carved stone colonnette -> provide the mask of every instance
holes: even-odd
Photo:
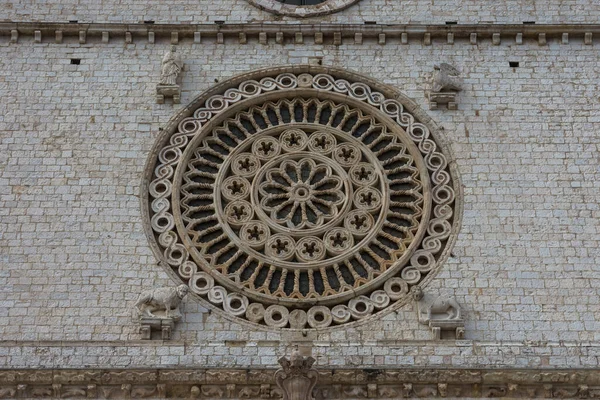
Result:
[[[313,392],[314,399],[374,399],[467,397],[558,398],[600,398],[600,370],[574,369],[566,370],[513,369],[335,369],[319,369],[318,383]],[[86,398],[97,399],[170,398],[188,399],[192,398],[209,399],[278,399],[283,396],[274,379],[275,369],[83,369],[32,370],[0,370],[0,398]]]

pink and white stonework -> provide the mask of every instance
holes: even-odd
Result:
[[[521,397],[600,397],[600,51],[600,2],[589,0],[510,1],[328,0],[317,6],[294,6],[273,0],[135,0],[62,1],[50,4],[28,0],[4,0],[0,10],[0,367],[0,398],[60,397],[117,398],[288,398]],[[311,394],[285,394],[274,381],[279,360],[297,349],[319,375]],[[177,50],[177,71],[165,92],[157,92],[172,46]],[[159,311],[136,316],[136,303]],[[282,368],[289,376],[305,379],[291,364]],[[173,318],[164,309],[164,303],[179,307]],[[442,70],[447,86],[434,92]]]

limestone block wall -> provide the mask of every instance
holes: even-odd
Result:
[[[456,21],[460,23],[521,23],[525,21],[534,21],[538,23],[597,23],[600,13],[600,3],[588,0],[509,0],[505,1],[487,0],[476,1],[468,0],[407,0],[403,1],[375,0],[362,0],[344,11],[330,15],[307,19],[312,22],[361,23],[366,20],[380,23],[444,23],[448,21]],[[5,0],[0,11],[0,16],[3,20],[21,21],[65,22],[76,19],[80,22],[115,22],[138,23],[152,20],[158,23],[202,23],[224,20],[228,22],[298,21],[289,17],[280,17],[252,6],[245,0],[227,0],[221,1],[199,0],[180,0],[174,1],[152,0],[144,1],[136,0],[120,1],[116,0],[43,2],[12,0]]]
[[[395,37],[380,45],[370,38],[360,45],[345,40],[341,46],[291,43],[261,45],[254,36],[244,45],[228,37],[223,45],[209,39],[197,44],[182,39],[178,49],[185,61],[181,105],[155,104],[154,94],[160,71],[160,61],[170,43],[162,38],[153,44],[139,38],[127,45],[120,39],[101,44],[99,37],[80,45],[74,37],[56,45],[50,38],[35,44],[31,35],[13,43],[0,36],[0,207],[0,367],[70,365],[130,366],[134,365],[273,366],[291,343],[309,341],[320,365],[370,366],[397,365],[591,367],[600,364],[600,210],[600,139],[599,52],[576,37],[563,45],[554,37],[544,47],[529,39],[523,45],[503,44],[434,41],[429,47],[416,40],[405,46]],[[456,297],[466,310],[466,341],[433,343],[429,331],[417,322],[411,305],[370,323],[303,336],[257,329],[230,320],[188,297],[183,306],[184,317],[170,343],[142,342],[131,319],[131,307],[141,289],[174,284],[154,258],[142,229],[139,193],[143,167],[154,140],[176,111],[216,82],[260,67],[311,62],[321,58],[322,64],[350,69],[394,86],[427,110],[424,91],[434,64],[443,61],[459,67],[465,79],[464,91],[459,94],[458,110],[426,111],[443,127],[463,182],[464,210],[462,229],[451,257],[429,288]],[[406,1],[393,13],[385,12],[386,2],[366,0],[347,10],[321,19],[334,22],[361,22],[365,19],[443,22],[447,20],[518,22],[527,19],[549,22],[590,22],[600,16],[600,5],[582,1],[522,2],[461,3],[454,1],[429,3]],[[63,20],[133,22],[149,19],[165,22],[209,22],[215,19],[274,20],[273,16],[242,2],[138,2],[126,10],[108,1],[43,6],[9,1],[3,11],[8,19],[26,21]],[[509,61],[519,62],[519,68],[509,67]]]

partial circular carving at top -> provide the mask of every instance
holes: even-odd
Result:
[[[279,15],[290,16],[302,18],[324,15],[340,11],[358,2],[360,0],[327,0],[323,1],[318,4],[308,5],[304,5],[284,4],[283,2],[276,0],[246,0],[250,3],[266,11]]]
[[[276,328],[317,329],[363,320],[378,312],[396,308],[407,301],[410,285],[424,286],[436,274],[456,239],[461,207],[457,177],[432,130],[405,108],[400,96],[373,82],[364,82],[343,71],[303,66],[263,70],[222,84],[215,91],[199,98],[174,118],[152,152],[146,172],[143,206],[146,226],[155,253],[192,292],[233,317]]]

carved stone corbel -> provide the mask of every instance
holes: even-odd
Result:
[[[462,90],[462,84],[463,82],[459,71],[454,67],[446,63],[442,63],[439,65],[435,65],[431,85],[431,90],[428,94],[430,109],[438,109],[440,105],[446,104],[447,108],[454,111],[457,107],[456,98],[457,93]]]
[[[421,324],[428,325],[432,331],[434,340],[440,340],[442,337],[442,331],[454,331],[454,335],[456,339],[464,339],[464,322],[460,305],[454,298],[445,296],[435,296],[424,293],[422,289],[418,286],[413,286],[411,289],[412,296],[416,303],[418,320]]]
[[[318,379],[318,373],[316,369],[312,367],[316,360],[310,356],[306,357],[301,355],[297,348],[292,351],[289,361],[286,357],[281,357],[278,361],[282,367],[275,374],[275,379],[277,386],[283,391],[283,400],[314,400],[312,393]]]

